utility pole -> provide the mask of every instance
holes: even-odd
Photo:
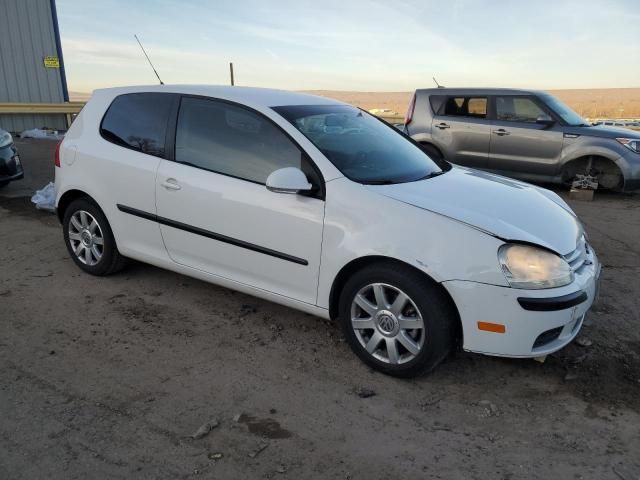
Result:
[[[231,62],[229,63],[230,73],[230,78],[231,86],[234,86],[234,78],[233,63]]]

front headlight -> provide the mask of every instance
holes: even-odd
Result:
[[[620,138],[616,138],[617,141],[634,152],[636,153],[640,153],[640,139]]]
[[[13,141],[11,134],[5,131],[0,131],[0,148],[5,147],[11,144]]]
[[[503,271],[510,285],[515,288],[530,289],[543,289],[563,286],[573,282],[573,273],[569,264],[560,256],[538,247],[521,244],[505,244],[499,248],[498,256]]]

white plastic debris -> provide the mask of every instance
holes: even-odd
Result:
[[[53,182],[49,182],[45,187],[41,189],[36,191],[34,195],[32,196],[31,201],[35,204],[37,209],[45,210],[52,212],[55,210],[55,196],[56,198],[55,186]]]
[[[24,131],[20,134],[20,138],[26,138],[47,139],[60,140],[65,136],[56,130],[46,129],[30,129]]]

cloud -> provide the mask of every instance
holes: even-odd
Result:
[[[450,86],[574,87],[635,86],[640,78],[640,67],[637,62],[640,40],[637,17],[624,2],[564,1],[558,0],[539,3],[456,0],[452,2],[402,0],[394,1],[326,0],[322,3],[302,1],[282,3],[253,0],[220,0],[212,10],[205,1],[155,2],[152,11],[146,11],[143,3],[106,0],[107,4],[87,6],[79,2],[72,13],[64,14],[69,5],[61,1],[62,37],[70,87],[77,90],[106,86],[155,82],[154,76],[132,35],[138,27],[148,53],[166,83],[228,83],[228,62],[233,61],[238,84],[292,89],[407,90],[432,84],[431,76]]]

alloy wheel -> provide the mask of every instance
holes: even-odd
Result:
[[[360,289],[353,299],[351,306],[351,325],[358,340],[368,353],[378,360],[390,364],[400,364],[408,362],[415,358],[423,348],[425,339],[425,326],[421,313],[411,298],[401,290],[391,285],[380,283],[372,283]]]
[[[78,210],[72,215],[69,223],[68,232],[69,241],[72,249],[79,261],[84,264],[89,266],[93,266],[100,262],[104,252],[104,240],[103,233],[97,221],[89,212],[82,210]]]

